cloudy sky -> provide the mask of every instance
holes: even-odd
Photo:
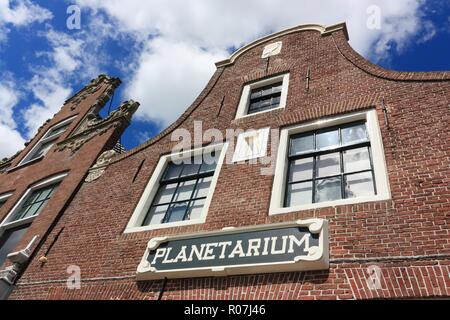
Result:
[[[49,0],[43,1],[21,0],[0,0],[0,159],[13,154],[23,147],[23,143],[34,136],[38,127],[58,110],[66,99],[100,73],[121,77],[123,83],[114,100],[113,107],[117,107],[121,101],[131,98],[142,103],[132,125],[127,130],[122,141],[127,148],[134,147],[150,138],[177,118],[199,93],[216,68],[213,63],[229,56],[232,51],[250,41],[283,28],[305,23],[334,24],[343,21],[347,22],[351,45],[370,61],[392,69],[417,71],[450,70],[448,55],[450,48],[450,1],[430,0],[245,0],[106,0]],[[67,18],[71,23],[73,8],[80,8],[80,28],[67,28]]]

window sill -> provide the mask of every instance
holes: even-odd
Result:
[[[254,113],[248,114],[243,115],[235,118],[235,122],[237,120],[249,118],[250,117],[259,115],[264,114],[270,112],[277,111],[275,110],[285,109],[285,106],[280,106],[275,108],[267,110]]]
[[[23,163],[19,164],[14,167],[10,169],[6,170],[6,173],[12,172],[27,166],[30,165],[31,165],[40,161],[44,158],[44,156],[40,156],[40,157],[33,159]]]
[[[346,205],[367,203],[369,202],[373,202],[389,200],[391,199],[389,195],[376,195],[378,196],[360,197],[361,198],[343,199],[334,201],[330,201],[312,204],[302,205],[290,207],[278,207],[269,209],[269,216],[272,215],[284,214],[293,212],[317,209],[329,207],[334,207]]]
[[[25,218],[23,218],[19,220],[8,222],[3,223],[5,224],[0,225],[0,234],[2,230],[12,228],[26,224],[30,223],[35,219],[37,215],[36,215]]]
[[[195,219],[197,220],[192,220],[175,222],[162,224],[145,226],[137,227],[132,227],[125,229],[124,234],[130,233],[143,232],[148,231],[178,227],[200,224],[201,224],[205,222],[205,220],[201,219]]]

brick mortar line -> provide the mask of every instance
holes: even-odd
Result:
[[[442,258],[446,259],[450,259],[450,254],[436,254],[434,255],[428,255],[406,256],[400,256],[380,257],[358,258],[342,258],[330,259],[330,263],[335,264],[346,263],[359,262],[363,262],[386,261],[400,261],[419,260],[442,259]]]
[[[330,259],[331,264],[349,263],[356,262],[363,262],[386,261],[397,261],[420,260],[439,259],[446,258],[450,258],[450,254],[445,254],[439,255],[429,255],[407,256],[378,257],[368,258],[353,258],[345,259],[347,258],[339,259]],[[131,275],[120,276],[110,277],[99,277],[93,278],[81,279],[81,282],[92,282],[101,281],[120,280],[131,279],[136,277],[136,275]],[[16,284],[17,287],[24,286],[29,286],[42,284],[59,283],[63,283],[67,282],[67,279],[63,279],[61,280],[48,280],[44,281],[28,282]]]

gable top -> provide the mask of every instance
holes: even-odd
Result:
[[[284,35],[304,31],[309,31],[311,30],[320,32],[322,36],[328,35],[336,31],[341,30],[343,31],[348,42],[349,39],[347,28],[345,22],[337,24],[328,27],[323,25],[315,24],[306,24],[293,27],[277,32],[268,35],[258,39],[242,47],[234,52],[229,58],[215,63],[217,68],[228,66],[233,64],[236,59],[241,55],[247,51],[263,43]]]

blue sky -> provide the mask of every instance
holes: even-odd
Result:
[[[23,143],[33,137],[38,127],[55,113],[66,99],[100,73],[120,77],[123,83],[115,95],[112,108],[131,98],[142,103],[132,124],[124,134],[122,142],[128,149],[146,141],[177,118],[186,109],[201,90],[215,70],[214,63],[228,56],[233,49],[266,34],[291,26],[308,23],[332,24],[345,21],[349,30],[350,44],[367,59],[384,67],[404,71],[427,71],[450,70],[450,1],[427,0],[318,0],[314,2],[303,0],[270,1],[266,0],[228,1],[191,0],[154,0],[150,1],[130,0],[74,0],[70,1],[54,0],[39,1],[25,0],[0,0],[0,158],[11,155],[23,147]],[[66,22],[70,15],[66,11],[71,4],[80,9],[80,29],[68,29]]]

